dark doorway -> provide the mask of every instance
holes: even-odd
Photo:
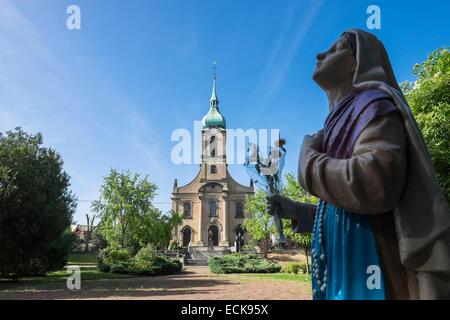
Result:
[[[212,225],[209,227],[208,234],[208,242],[210,246],[218,246],[219,240],[218,226]]]
[[[244,245],[244,231],[242,227],[240,225],[236,230],[236,244],[237,248],[236,248],[238,252],[242,250],[242,248]]]
[[[184,229],[182,233],[183,233],[183,247],[187,247],[189,244],[191,240],[191,229],[188,227]]]

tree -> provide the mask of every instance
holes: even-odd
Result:
[[[243,225],[244,230],[248,232],[253,242],[260,247],[262,253],[266,258],[272,244],[271,235],[275,233],[275,229],[272,222],[274,218],[267,212],[266,201],[266,194],[261,190],[257,190],[255,194],[247,197],[245,205],[245,211],[248,213],[249,217],[244,220]]]
[[[182,216],[178,212],[171,210],[168,214],[162,215],[159,221],[160,231],[159,230],[158,242],[154,243],[157,248],[164,248],[164,249],[168,248],[169,244],[172,239],[174,229],[178,229],[178,227],[182,222]]]
[[[164,234],[164,228],[161,223],[162,216],[160,211],[151,204],[156,195],[157,185],[149,181],[147,176],[142,178],[137,174],[131,174],[129,171],[121,172],[112,169],[109,175],[104,178],[104,183],[101,188],[101,194],[99,199],[93,202],[92,210],[99,214],[100,222],[98,231],[103,238],[107,241],[109,246],[121,247],[128,250],[134,254],[141,248],[147,244],[160,244]]]
[[[295,201],[306,203],[318,204],[319,200],[315,197],[310,195],[304,190],[301,187],[293,175],[289,173],[285,177],[286,183],[282,191],[283,195]],[[291,220],[283,220],[284,228],[286,236],[293,242],[297,244],[304,249],[304,253],[306,258],[306,265],[308,274],[310,273],[309,260],[309,251],[311,247],[312,243],[312,233],[295,233],[292,229],[292,224]]]
[[[87,228],[86,232],[85,247],[84,251],[87,252],[89,251],[89,243],[92,237],[92,233],[96,230],[98,225],[94,227],[94,223],[97,216],[96,214],[90,214],[92,215],[86,214],[86,224]]]
[[[25,133],[21,128],[17,128],[13,131],[9,131],[4,135],[0,133],[0,277],[16,279],[28,275],[42,275],[49,271],[56,270],[64,266],[74,240],[70,227],[76,206],[76,200],[70,189],[69,177],[63,170],[63,162],[59,154],[53,149],[43,147],[43,139],[40,133],[33,135]]]
[[[173,231],[175,236],[177,248],[178,251],[179,243],[178,244],[179,227],[183,221],[183,215],[175,210],[170,210],[169,213],[168,225],[170,226],[170,236],[168,240],[170,242],[172,235]]]
[[[405,82],[401,85],[411,109],[422,132],[436,170],[438,179],[443,189],[448,202],[450,199],[450,95],[450,56],[449,47],[443,47],[432,52],[425,61],[414,66],[413,72],[416,77],[415,82]]]

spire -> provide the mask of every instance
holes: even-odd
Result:
[[[218,104],[219,106],[219,100],[217,96],[216,89],[216,60],[213,63],[213,85],[212,94],[210,100],[210,107],[208,113],[204,116],[202,120],[202,124],[203,128],[218,127],[224,129],[226,128],[226,122],[224,117],[219,111]]]
[[[218,108],[219,100],[217,96],[216,89],[216,66],[217,62],[215,60],[213,63],[213,85],[212,94],[210,100],[210,107],[214,108]]]

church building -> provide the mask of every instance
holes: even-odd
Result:
[[[235,246],[237,239],[241,247],[248,240],[248,236],[241,227],[245,217],[244,207],[246,195],[254,194],[253,182],[248,186],[241,185],[233,179],[228,170],[226,156],[226,120],[219,110],[219,101],[216,91],[216,77],[214,73],[212,93],[209,110],[202,120],[202,154],[200,168],[196,177],[186,185],[178,186],[177,179],[175,179],[172,196],[172,209],[183,214],[183,222],[174,236],[177,241],[185,247],[190,247],[202,250],[213,249],[217,251],[226,251]]]

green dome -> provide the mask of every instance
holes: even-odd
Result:
[[[226,120],[216,107],[211,107],[207,114],[204,116],[202,120],[202,124],[203,128],[217,127],[225,129],[226,127]]]
[[[203,128],[218,127],[224,129],[226,128],[226,122],[224,117],[219,111],[218,104],[219,106],[219,100],[216,93],[215,76],[214,78],[212,94],[210,100],[210,108],[207,114],[203,117],[202,122],[202,124]]]

